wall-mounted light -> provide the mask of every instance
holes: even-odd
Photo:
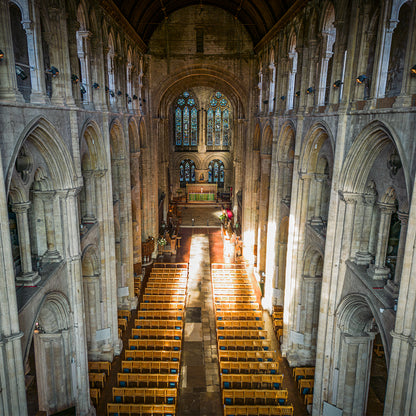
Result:
[[[81,94],[85,94],[87,92],[84,86],[84,85],[81,84],[80,89]]]
[[[51,77],[55,77],[59,75],[59,71],[56,67],[52,66],[50,68],[46,70],[46,74],[47,73],[51,75],[53,76]]]
[[[115,96],[115,94],[113,90],[109,90],[109,92],[110,96],[114,98]]]
[[[263,100],[263,104],[268,104],[269,101],[267,100]]]
[[[119,89],[119,91],[117,91],[117,95],[120,96],[122,95],[122,93]]]
[[[340,88],[340,86],[344,83],[340,80],[336,80],[333,85],[334,88]]]
[[[313,87],[309,87],[306,91],[307,94],[311,94],[315,92],[314,88]]]
[[[109,92],[109,87],[107,86],[105,86],[105,92]]]
[[[137,95],[134,94],[132,98],[134,99],[132,100],[137,100],[138,99]]]
[[[23,80],[25,80],[27,77],[26,73],[24,71],[20,66],[16,65],[15,66],[16,75]]]
[[[132,98],[131,100],[130,96],[127,95],[127,99],[128,103],[131,103],[132,102]]]
[[[0,62],[3,61],[4,57],[4,53],[1,49],[0,51]]]
[[[97,83],[93,83],[92,85],[93,89],[99,89],[100,87],[101,86]]]
[[[295,92],[296,97],[299,97],[300,95],[300,91],[296,91],[296,94]]]
[[[285,97],[284,95],[279,98],[283,101],[286,99],[286,95]]]
[[[366,75],[360,75],[356,78],[356,82],[360,84],[364,83],[367,79],[368,79]]]
[[[72,74],[71,76],[71,80],[73,83],[77,83],[79,82],[79,78],[76,74]]]
[[[416,74],[416,65],[414,65],[411,69],[411,73]],[[0,61],[1,59],[1,55],[0,56]],[[1,53],[1,50],[0,52]]]

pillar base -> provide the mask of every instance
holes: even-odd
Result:
[[[309,350],[304,350],[300,350],[292,351],[288,351],[286,357],[290,367],[309,366],[315,366],[316,359],[315,354],[315,353]]]
[[[364,266],[369,265],[374,258],[370,253],[357,252],[355,258],[355,262],[357,265]]]
[[[399,295],[399,285],[397,285],[394,281],[389,279],[385,287],[386,292],[390,294],[393,298],[397,299]]]
[[[19,285],[27,286],[28,287],[35,286],[40,282],[41,278],[38,273],[39,272],[28,272],[30,273],[25,273],[20,275],[16,277],[16,284]]]
[[[58,263],[62,261],[62,258],[60,254],[57,250],[52,250],[54,251],[47,251],[42,257],[42,264],[51,263]]]
[[[369,277],[370,277],[374,280],[383,280],[388,279],[388,276],[391,271],[388,267],[377,267],[374,265],[369,265],[371,266],[367,269],[367,273]]]

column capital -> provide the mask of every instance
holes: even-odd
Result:
[[[378,202],[378,205],[381,212],[388,215],[389,214],[391,214],[396,211],[396,206],[393,204]]]
[[[15,213],[23,213],[27,212],[31,205],[31,202],[29,201],[25,201],[27,202],[23,202],[15,203],[11,204],[12,211]]]
[[[340,191],[339,193],[341,200],[345,202],[347,204],[355,204],[358,202],[362,201],[362,195],[358,193],[348,192],[344,192]]]
[[[407,212],[403,212],[399,210],[397,213],[398,217],[401,222],[402,226],[408,224],[409,213]]]

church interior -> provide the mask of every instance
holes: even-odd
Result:
[[[92,415],[107,416],[235,416],[239,415],[416,416],[416,198],[414,194],[416,169],[416,0],[0,0],[0,416]]]

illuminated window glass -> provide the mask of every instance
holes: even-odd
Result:
[[[198,109],[195,100],[189,92],[185,91],[176,99],[174,112],[175,140],[175,146],[196,146],[198,139]]]
[[[183,145],[189,145],[189,138],[190,134],[189,129],[190,131],[189,120],[189,108],[186,106],[183,111]]]
[[[195,164],[192,160],[188,159],[186,159],[181,162],[179,169],[179,176],[180,186],[182,187],[186,187],[186,183],[195,183]]]
[[[231,123],[231,112],[229,102],[225,96],[221,92],[217,91],[211,97],[209,101],[209,107],[207,110],[207,130],[206,145],[212,147],[228,147],[231,143],[231,131],[230,127]]]
[[[213,142],[213,127],[214,123],[213,118],[214,118],[214,114],[212,109],[209,109],[207,113],[207,145],[212,146]]]
[[[192,146],[196,146],[197,144],[197,138],[198,112],[196,108],[194,106],[191,111],[191,144]]]
[[[211,183],[217,183],[219,189],[224,187],[224,176],[225,178],[224,169],[224,165],[222,161],[218,160],[214,160],[209,163],[208,170],[208,182]]]

